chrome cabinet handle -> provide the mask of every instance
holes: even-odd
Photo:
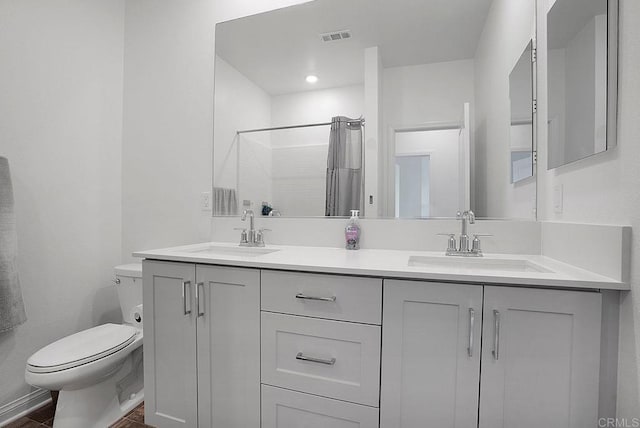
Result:
[[[300,352],[296,355],[296,359],[299,360],[328,365],[334,365],[336,361],[336,358],[327,359],[323,359],[309,356],[305,356],[302,352]]]
[[[202,288],[202,293],[204,294],[204,282],[200,282],[196,284],[196,297],[197,317],[199,317],[204,316],[205,312],[200,310],[201,305],[200,304],[200,295],[201,297],[200,290],[201,286]]]
[[[500,334],[500,314],[498,310],[493,310],[494,320],[494,342],[493,349],[492,353],[495,359],[495,360],[499,360],[499,356]]]
[[[468,355],[469,357],[473,357],[473,352],[474,342],[473,337],[474,333],[475,313],[474,309],[473,308],[469,308],[469,326],[468,347]]]
[[[190,287],[192,281],[188,280],[182,282],[182,293],[183,307],[183,311],[184,315],[188,315],[191,314],[191,305],[189,305],[189,309],[187,309],[187,287]]]
[[[336,296],[327,297],[309,296],[302,293],[298,293],[295,297],[298,299],[311,300],[317,301],[334,302],[336,301]]]

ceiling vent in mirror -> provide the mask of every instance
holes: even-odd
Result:
[[[340,31],[336,31],[320,34],[321,39],[325,42],[340,41],[338,40],[348,39],[352,37],[351,31],[349,30],[338,30]]]

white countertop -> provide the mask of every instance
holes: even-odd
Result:
[[[508,260],[516,261],[525,260],[550,272],[515,271],[495,269],[491,267],[483,266],[479,268],[455,266],[453,259],[465,260],[461,258],[447,257],[441,252],[407,251],[376,249],[362,249],[355,251],[348,251],[340,248],[270,245],[264,248],[278,251],[257,256],[241,254],[223,254],[225,248],[238,249],[236,244],[211,242],[170,248],[135,252],[134,257],[158,260],[268,269],[383,277],[484,284],[502,284],[528,286],[596,289],[629,290],[628,284],[540,255],[485,254],[484,260],[488,264]],[[433,261],[442,258],[444,262],[453,266],[409,266],[409,257],[426,257]],[[221,249],[221,252],[207,252],[208,248]],[[484,263],[478,259],[474,259],[474,263]]]

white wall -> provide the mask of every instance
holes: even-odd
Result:
[[[121,160],[124,0],[70,0],[62,2],[43,0],[1,0],[0,5],[0,58],[0,155],[9,157],[13,178],[17,220],[19,271],[28,320],[12,332],[0,334],[0,406],[26,394],[32,389],[23,382],[26,359],[38,349],[53,341],[72,333],[107,321],[118,322],[121,318],[116,292],[112,284],[113,269],[121,260]]]
[[[476,213],[482,216],[505,218],[531,218],[534,213],[536,198],[536,188],[534,179],[525,180],[511,185],[510,136],[510,114],[509,91],[509,75],[533,35],[534,23],[534,0],[494,0],[485,24],[475,55],[475,73],[476,81],[475,98],[476,102],[475,127],[476,168],[475,179]]]
[[[166,0],[160,4],[153,0],[136,0],[126,2],[125,31],[124,104],[122,175],[123,242],[122,247],[122,259],[129,259],[133,250],[206,240],[210,230],[210,212],[201,212],[199,208],[200,193],[211,190],[213,119],[214,4],[212,0]]]
[[[636,236],[640,226],[640,170],[638,166],[640,155],[638,140],[640,134],[640,108],[637,99],[640,89],[640,76],[637,71],[640,66],[640,27],[636,24],[640,19],[640,2],[633,0],[620,0],[619,91],[618,148],[551,171],[545,171],[547,162],[546,131],[544,127],[547,117],[546,105],[547,81],[545,73],[539,73],[538,87],[539,105],[543,107],[539,111],[539,209],[540,219],[607,224],[627,224],[632,226]],[[618,417],[639,417],[640,397],[640,240],[635,236],[632,243],[631,290],[621,296],[619,376],[618,393]],[[564,196],[562,213],[555,213],[553,206],[553,187],[562,184]],[[538,47],[546,46],[546,19],[539,20]],[[546,49],[540,49],[538,69],[545,70],[547,62]],[[551,5],[540,1],[538,14],[544,16]]]
[[[462,60],[449,62],[390,68],[384,69],[383,103],[384,143],[381,152],[384,156],[381,162],[384,178],[385,206],[382,213],[387,216],[393,216],[395,203],[393,173],[395,161],[395,155],[390,128],[396,128],[437,123],[456,123],[463,124],[463,104],[469,102],[474,110],[474,65],[472,60]]]

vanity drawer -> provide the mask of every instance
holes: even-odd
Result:
[[[374,278],[350,277],[333,275],[311,274],[263,270],[261,280],[261,309],[268,311],[339,320],[358,322],[381,325],[382,299],[382,280]]]
[[[323,428],[327,427],[338,428],[379,428],[379,409],[370,407],[278,388],[262,384],[262,428],[289,428],[294,427]]]
[[[261,317],[261,373],[262,383],[377,407],[379,406],[380,355],[381,330],[379,326],[367,325],[262,312]]]

